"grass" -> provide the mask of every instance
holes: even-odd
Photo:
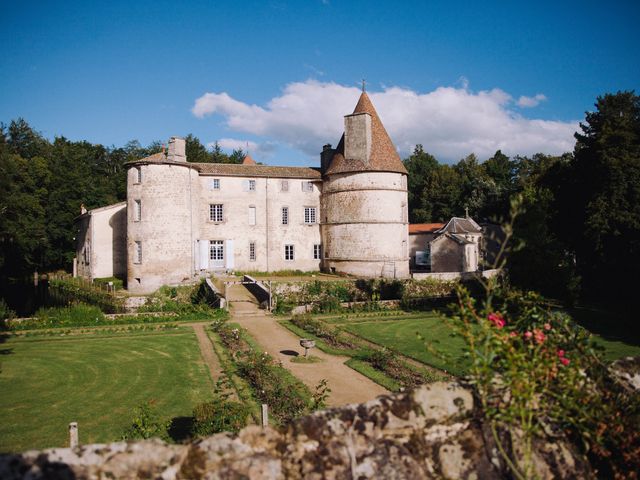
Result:
[[[295,356],[290,359],[291,363],[309,364],[322,362],[323,360],[316,356],[310,355],[306,357],[304,356]]]
[[[377,319],[369,315],[365,317],[339,321],[335,320],[331,323],[341,324],[344,329],[374,343],[396,351],[421,362],[446,371],[455,375],[465,375],[468,364],[464,356],[466,349],[464,341],[460,338],[453,335],[452,329],[442,317],[434,313],[425,313],[417,315],[413,314],[403,318],[396,318],[385,316]],[[622,357],[640,355],[640,345],[633,344],[631,339],[623,340],[622,336],[608,333],[604,329],[592,334],[594,342],[604,348],[604,360],[611,361]]]
[[[160,418],[167,419],[191,415],[194,405],[212,399],[212,382],[200,355],[196,338],[192,330],[178,330],[173,332],[146,333],[142,335],[121,335],[92,337],[20,339],[10,338],[1,345],[0,398],[0,452],[20,451],[33,448],[62,447],[68,443],[68,423],[76,420],[79,424],[80,443],[118,441],[131,420],[133,408],[147,400],[154,399]]]
[[[401,390],[401,384],[375,368],[368,363],[356,358],[350,358],[345,364],[354,370],[367,377],[392,392],[396,392]]]
[[[366,321],[354,323],[347,323],[343,325],[346,330],[367,340],[395,351],[426,364],[456,375],[463,375],[468,365],[464,360],[465,344],[461,338],[453,337],[451,328],[436,314],[427,313],[417,317],[413,316],[411,318],[379,321],[370,318]]]

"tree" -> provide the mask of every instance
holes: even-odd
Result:
[[[198,138],[191,134],[188,134],[185,138],[185,150],[188,162],[205,163],[212,161],[212,157],[211,153],[207,151],[206,147],[202,144]]]
[[[460,195],[457,207],[457,215],[461,215],[468,210],[469,215],[477,218],[481,216],[485,213],[489,199],[497,197],[497,187],[494,181],[485,171],[482,165],[479,164],[475,155],[471,154],[460,160],[454,167],[460,178]]]
[[[574,159],[565,178],[567,184],[559,198],[563,203],[558,205],[563,220],[572,227],[573,232],[563,232],[569,242],[573,236],[578,267],[584,279],[585,293],[610,300],[624,298],[631,299],[634,288],[630,282],[626,282],[630,265],[640,265],[640,98],[632,90],[598,97],[595,111],[586,113],[585,122],[580,124],[582,132],[575,135],[577,141],[574,153]]]
[[[432,221],[433,212],[431,207],[427,201],[429,191],[424,191],[430,178],[439,165],[437,161],[434,157],[423,150],[423,146],[419,144],[415,146],[413,154],[403,162],[408,172],[408,200],[409,220],[414,223],[427,222]]]

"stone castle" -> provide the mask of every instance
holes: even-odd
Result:
[[[428,232],[427,239],[420,237],[409,238],[407,172],[368,95],[363,91],[352,114],[344,116],[344,133],[336,148],[326,144],[321,153],[320,168],[263,166],[247,156],[242,164],[187,163],[184,139],[172,137],[166,151],[127,164],[127,201],[83,213],[77,220],[79,233],[75,274],[91,279],[112,276],[126,278],[129,291],[140,293],[152,292],[162,285],[180,283],[206,272],[227,270],[260,271],[296,270],[343,273],[363,277],[407,278],[410,274],[410,259],[415,264],[416,252],[422,254],[433,244],[430,258],[440,258],[440,271],[477,271],[480,228],[472,219],[460,219]],[[412,233],[425,234],[424,230],[415,227]]]

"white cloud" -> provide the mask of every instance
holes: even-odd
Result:
[[[547,97],[543,94],[536,94],[535,96],[531,97],[524,96],[520,96],[517,102],[517,106],[525,108],[538,106],[537,105],[540,103],[547,100]]]
[[[418,142],[442,161],[455,161],[473,152],[482,159],[487,158],[500,149],[508,155],[530,155],[537,152],[556,154],[572,150],[574,143],[573,134],[578,126],[578,121],[566,122],[525,118],[513,110],[514,100],[509,94],[500,89],[472,92],[463,81],[462,88],[440,87],[428,93],[419,93],[402,87],[386,87],[380,92],[368,92],[394,143],[403,157],[409,154]],[[280,95],[273,98],[264,106],[244,103],[233,98],[226,93],[206,93],[195,101],[192,111],[195,116],[202,118],[211,115],[220,115],[229,129],[262,137],[276,143],[283,144],[303,152],[314,158],[318,156],[323,144],[328,143],[337,144],[343,130],[342,116],[352,112],[360,93],[359,88],[345,86],[330,82],[308,81],[288,84]]]

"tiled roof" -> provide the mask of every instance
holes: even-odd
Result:
[[[247,177],[264,177],[320,179],[321,177],[319,168],[303,167],[296,167],[253,165],[225,164],[219,163],[195,163],[196,168],[204,175],[242,176]]]
[[[248,154],[247,154],[243,160],[242,164],[245,165],[256,165],[256,163],[254,159]]]
[[[409,224],[409,234],[433,233],[446,225],[443,223],[430,223],[426,224]]]
[[[252,177],[293,178],[300,178],[320,181],[321,177],[319,168],[301,167],[271,166],[252,164],[199,163],[168,161],[165,154],[159,153],[142,159],[130,162],[128,164],[149,163],[153,163],[186,166],[198,170],[201,175],[212,175],[229,176]]]
[[[482,229],[473,219],[469,218],[454,217],[442,228],[436,233],[441,233],[448,232],[453,234],[476,233],[481,233]]]
[[[337,147],[334,155],[325,174],[329,174],[366,171],[382,171],[395,172],[407,174],[407,171],[402,162],[371,101],[366,93],[367,92],[363,92],[354,110],[353,114],[364,113],[368,113],[371,117],[371,127],[372,141],[369,165],[359,160],[346,159],[344,156],[344,134]]]

